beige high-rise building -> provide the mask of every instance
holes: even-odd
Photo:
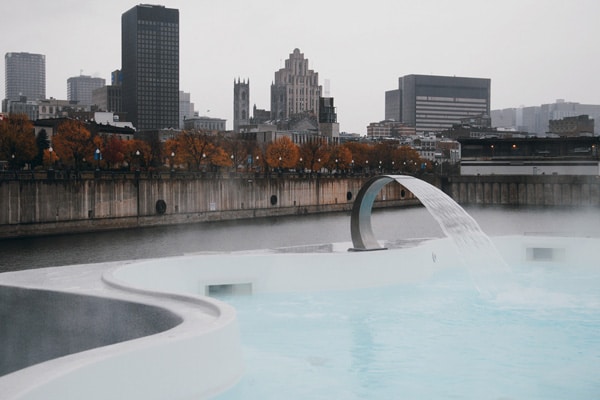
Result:
[[[300,51],[297,47],[285,62],[285,67],[275,72],[275,78],[271,88],[271,118],[275,120],[289,119],[293,114],[310,113],[319,116],[319,99],[322,92],[322,88],[319,84],[318,79],[318,74],[309,68],[309,62]]]

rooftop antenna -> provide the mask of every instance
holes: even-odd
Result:
[[[330,97],[330,79],[325,79],[324,82],[324,97]]]

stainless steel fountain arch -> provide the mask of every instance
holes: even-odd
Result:
[[[351,217],[351,236],[354,247],[349,250],[354,251],[381,250],[386,249],[380,245],[373,234],[371,223],[371,214],[373,205],[376,197],[380,190],[391,181],[395,180],[393,176],[385,175],[381,175],[368,180],[362,187],[356,197],[353,207]]]
[[[360,251],[365,250],[378,250],[382,248],[374,236],[371,225],[371,211],[376,197],[382,187],[392,181],[396,181],[416,196],[438,223],[445,235],[452,239],[463,253],[473,253],[473,249],[484,249],[489,253],[494,247],[489,238],[483,232],[475,220],[449,196],[436,187],[424,181],[414,177],[405,175],[381,175],[368,180],[358,193],[353,207],[351,219],[351,233],[354,250]]]

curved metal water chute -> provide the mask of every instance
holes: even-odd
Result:
[[[356,251],[379,250],[386,249],[380,246],[373,233],[371,222],[371,214],[373,205],[376,197],[381,189],[390,182],[394,180],[391,176],[385,175],[381,175],[368,180],[361,188],[356,197],[351,214],[351,236],[354,247],[349,250]]]
[[[437,222],[445,234],[456,242],[459,248],[465,249],[482,248],[492,245],[488,237],[483,232],[475,220],[449,196],[433,185],[412,176],[402,175],[381,175],[368,180],[359,191],[352,209],[351,222],[351,233],[353,246],[352,250],[358,251],[383,249],[374,236],[371,224],[371,218],[372,208],[376,197],[382,188],[391,181],[396,181],[418,198]]]

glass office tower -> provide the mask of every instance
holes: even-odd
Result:
[[[162,6],[141,4],[122,14],[122,105],[127,117],[138,130],[154,130],[166,128],[177,128],[179,124],[179,11]]]

